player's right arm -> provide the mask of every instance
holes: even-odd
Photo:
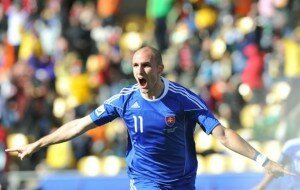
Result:
[[[138,88],[135,86],[129,88],[125,88],[118,94],[105,101],[105,103],[96,109],[88,115],[82,118],[73,120],[61,126],[57,130],[50,134],[30,144],[20,147],[11,148],[4,151],[9,152],[17,152],[18,156],[22,159],[25,157],[29,156],[33,153],[44,147],[54,144],[56,144],[67,141],[76,137],[82,134],[90,129],[95,125],[100,126],[111,121],[119,116],[122,111],[122,108],[125,96],[130,94]],[[94,125],[90,125],[93,123]]]
[[[67,141],[76,137],[90,129],[91,129],[91,125],[93,122],[90,116],[88,115],[82,118],[73,120],[69,122],[68,122],[60,127],[52,133],[30,144],[24,146],[7,149],[4,151],[9,152],[17,152],[18,156],[21,160],[25,157],[28,156],[42,148],[50,145],[55,144],[61,143]]]

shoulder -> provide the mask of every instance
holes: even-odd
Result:
[[[188,89],[180,84],[177,83],[172,81],[169,81],[169,90],[177,94],[185,95],[188,94],[195,94],[192,92]]]
[[[180,102],[182,102],[186,109],[207,109],[207,107],[201,97],[195,93],[183,86],[177,83],[170,81],[169,84],[169,91],[173,93],[177,97]]]
[[[116,94],[105,101],[104,104],[112,104],[124,102],[135,93],[138,91],[138,86],[139,85],[135,84],[127,87],[122,88],[120,92],[117,94]]]

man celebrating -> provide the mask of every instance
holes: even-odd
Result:
[[[236,133],[233,130],[223,127],[207,107],[203,100],[198,96],[186,88],[176,83],[169,81],[161,76],[164,68],[160,52],[151,47],[143,47],[134,53],[132,61],[133,73],[136,80],[137,84],[124,88],[117,94],[107,100],[90,114],[82,118],[71,121],[65,124],[52,133],[31,144],[6,150],[10,152],[18,152],[18,156],[22,159],[43,147],[62,142],[67,141],[83,133],[95,126],[99,126],[111,121],[118,117],[122,118],[127,126],[129,137],[128,148],[126,157],[127,165],[127,172],[130,179],[130,189],[147,190],[171,189],[173,190],[194,190],[197,166],[195,144],[193,136],[196,124],[199,124],[205,133],[211,134],[215,137],[226,147],[244,156],[256,161],[265,168],[267,172],[276,177],[286,174],[292,174],[279,165],[261,154],[257,151]]]

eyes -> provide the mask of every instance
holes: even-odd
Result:
[[[140,66],[140,67],[145,68],[151,68],[151,63],[149,62],[144,62],[139,64],[137,63],[133,63],[133,67],[136,68]]]

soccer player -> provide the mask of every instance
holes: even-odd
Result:
[[[289,140],[284,144],[281,155],[279,159],[279,163],[290,168],[288,169],[296,175],[293,176],[289,176],[288,183],[284,184],[284,189],[294,190],[299,189],[300,185],[300,138],[297,138]],[[261,182],[257,185],[256,190],[264,190],[273,180],[274,179],[272,175],[266,174]]]
[[[134,53],[132,60],[133,73],[137,83],[131,86],[124,88],[117,94],[107,100],[90,114],[82,118],[71,121],[65,124],[52,133],[28,145],[5,150],[9,152],[17,152],[19,157],[22,159],[43,147],[62,142],[67,141],[79,135],[96,126],[100,126],[119,117],[123,119],[127,127],[129,136],[128,149],[126,157],[127,165],[127,172],[130,179],[130,188],[140,190],[156,190],[161,189],[184,190],[194,190],[197,166],[195,144],[193,136],[196,124],[199,123],[205,133],[211,134],[215,137],[226,147],[244,156],[255,160],[267,170],[271,175],[276,177],[285,174],[292,174],[276,163],[261,154],[251,146],[235,132],[228,128],[223,127],[210,111],[202,99],[188,89],[161,76],[164,68],[160,52],[151,47],[143,47]]]

